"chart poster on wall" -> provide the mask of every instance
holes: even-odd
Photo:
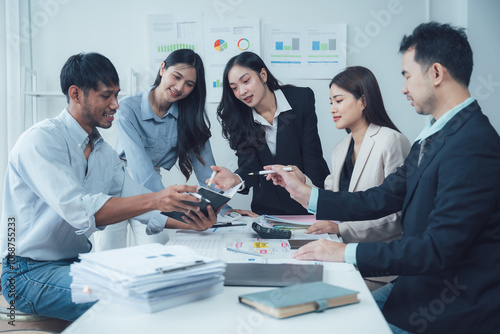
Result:
[[[179,49],[192,49],[197,53],[203,55],[202,30],[202,17],[200,13],[199,15],[180,16],[178,15],[148,15],[147,19],[148,25],[148,33],[149,65],[152,71],[157,71],[160,65],[167,57],[172,52]]]
[[[267,24],[264,28],[264,56],[266,64],[274,75],[281,80],[286,78],[297,79],[329,79],[346,67],[346,24],[297,24],[293,25],[283,24]]]
[[[252,51],[260,56],[260,27],[258,19],[244,19],[246,20],[206,21],[204,24],[204,46],[205,54],[204,61],[207,85],[207,101],[216,103],[220,102],[222,94],[222,78],[225,66],[229,59],[245,51]]]

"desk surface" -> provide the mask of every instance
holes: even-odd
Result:
[[[101,300],[65,330],[63,334],[80,333],[106,334],[117,333],[125,334],[132,333],[158,333],[162,332],[181,333],[211,333],[224,334],[228,333],[255,334],[298,333],[302,334],[312,330],[323,333],[328,331],[340,333],[392,333],[374,301],[359,272],[345,264],[325,263],[324,281],[333,284],[359,291],[360,303],[329,309],[320,313],[311,313],[281,320],[272,318],[238,302],[238,296],[242,294],[265,290],[271,288],[237,287],[225,287],[223,293],[206,299],[186,304],[152,314],[144,313],[132,308],[124,306],[110,300]]]

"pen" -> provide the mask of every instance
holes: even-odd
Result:
[[[195,197],[199,199],[203,199],[203,198],[200,194],[196,193],[187,192],[187,194],[188,194]]]
[[[246,254],[256,256],[262,256],[262,254],[260,254],[252,252],[245,251],[237,249],[226,247],[227,248],[223,248],[228,251],[232,251],[234,252]]]
[[[211,176],[207,184],[207,188],[209,188],[211,184],[217,173],[217,171],[213,171]]]
[[[249,173],[248,175],[264,175],[268,174],[277,173],[273,170],[261,170],[263,171]],[[289,171],[293,171],[293,167],[284,167],[283,170],[289,172]]]
[[[247,224],[245,223],[236,223],[234,224],[230,222],[226,222],[228,223],[217,223],[212,226],[212,228],[224,227],[239,226],[244,226]]]

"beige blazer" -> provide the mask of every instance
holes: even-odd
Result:
[[[381,184],[385,178],[403,164],[404,160],[408,154],[411,146],[409,140],[402,134],[389,128],[370,124],[364,137],[353,171],[348,192],[363,191]],[[350,221],[339,224],[340,235],[345,243],[360,242],[388,241],[400,237],[401,229],[399,212],[376,220],[362,221]],[[338,191],[341,171],[344,164],[352,136],[350,134],[335,146],[332,153],[332,172],[325,180],[325,190]]]

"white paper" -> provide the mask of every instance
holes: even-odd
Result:
[[[243,185],[244,181],[234,186],[233,187],[228,189],[229,190],[224,191],[223,195],[227,197],[231,198],[235,195],[242,185]]]
[[[246,51],[252,51],[260,56],[260,27],[258,19],[242,19],[236,20],[213,21],[205,22],[204,27],[205,68],[207,85],[207,98],[208,102],[212,102],[219,103],[222,95],[222,82],[224,69],[229,59],[234,56]]]
[[[70,275],[74,278],[71,285],[73,301],[77,303],[88,302],[105,298],[113,298],[127,304],[133,305],[145,311],[152,312],[209,296],[222,291],[223,277],[225,269],[225,264],[219,260],[202,256],[187,247],[181,246],[165,246],[158,243],[138,246],[107,251],[80,255],[81,261],[70,266]]]
[[[303,79],[332,79],[335,75],[346,67],[346,24],[267,24],[264,28],[264,53],[265,61],[273,75],[281,80],[286,78]]]
[[[208,231],[193,233],[186,233],[180,230],[169,240],[168,245],[181,245],[189,247],[201,255],[218,258],[227,263],[300,263],[295,260],[291,259],[291,254],[295,251],[290,249],[288,240],[284,239],[260,239],[248,224],[247,226],[228,227],[206,230]],[[292,231],[292,239],[303,239],[307,238],[303,231]],[[309,236],[310,238],[317,239],[324,238],[328,240],[332,240],[329,234]],[[225,248],[231,248],[248,252],[255,253],[255,256],[226,250]]]
[[[165,60],[170,53],[178,49],[192,49],[201,56],[203,55],[202,30],[202,15],[191,15],[148,15],[147,19],[148,27],[148,46],[149,64],[151,69],[156,71],[160,68],[160,64]]]

